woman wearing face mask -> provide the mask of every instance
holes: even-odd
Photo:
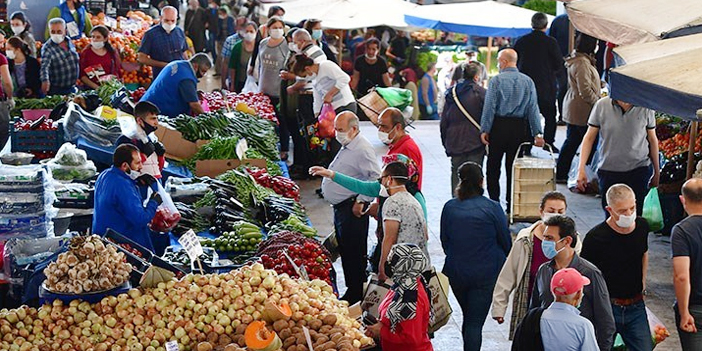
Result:
[[[256,23],[249,21],[243,27],[244,32],[241,41],[237,42],[232,49],[232,53],[230,58],[229,65],[230,85],[229,90],[238,93],[240,93],[244,86],[247,76],[247,66],[255,47],[256,29]]]
[[[560,192],[555,191],[547,193],[542,197],[539,212],[541,219],[529,227],[521,230],[517,236],[498,277],[493,294],[492,318],[499,323],[504,323],[504,318],[509,301],[509,296],[514,292],[509,338],[512,339],[517,326],[528,311],[529,303],[536,274],[541,264],[550,260],[542,250],[543,235],[545,228],[545,221],[554,216],[565,214],[567,207],[566,197]],[[583,243],[578,239],[575,249],[579,254]]]
[[[260,91],[270,98],[273,106],[278,106],[280,99],[281,80],[279,75],[281,71],[285,69],[285,64],[290,54],[288,44],[284,37],[284,24],[281,19],[277,17],[272,17],[267,23],[269,37],[262,40],[258,46],[258,56],[254,59],[258,60],[259,68],[258,86]],[[288,157],[290,133],[284,116],[281,116],[281,111],[276,110],[276,114],[280,123],[278,129],[280,140],[280,158],[285,161]]]
[[[436,73],[436,62],[428,63],[427,69],[420,81],[419,88],[420,88],[419,95],[419,106],[421,114],[421,118],[425,120],[439,120],[437,102],[438,90],[436,82],[433,77]]]
[[[353,77],[352,75],[351,87],[361,96],[367,94],[370,89],[377,86],[384,87],[390,86],[391,82],[387,68],[387,64],[386,60],[378,55],[380,50],[380,44],[379,40],[375,38],[371,38],[366,41],[366,48],[365,55],[357,58],[354,64]]]
[[[7,41],[6,48],[6,54],[8,59],[10,72],[12,77],[14,88],[14,96],[24,98],[42,98],[44,96],[41,90],[40,71],[40,64],[35,57],[30,56],[29,45],[18,37],[12,37]]]
[[[338,64],[337,56],[330,49],[328,44],[324,41],[324,37],[322,24],[321,20],[313,19],[309,19],[304,22],[303,28],[308,31],[316,45],[321,47],[328,60],[330,60]]]
[[[25,14],[21,11],[17,11],[12,13],[10,17],[10,23],[13,34],[23,40],[27,44],[29,51],[29,56],[36,58],[36,50],[35,39],[31,32],[31,24],[26,18]]]
[[[483,196],[484,190],[483,172],[480,166],[473,162],[465,162],[458,169],[459,184],[455,190],[456,197],[445,204],[441,216],[441,229],[440,234],[442,246],[446,256],[443,272],[448,278],[452,289],[463,312],[463,323],[462,330],[464,350],[480,350],[482,342],[482,329],[492,301],[492,293],[500,270],[512,246],[512,242],[505,214],[499,204]]]
[[[433,347],[429,338],[428,327],[432,318],[430,298],[431,293],[427,287],[428,283],[422,274],[430,268],[429,259],[417,245],[411,244],[396,244],[390,249],[386,271],[391,272],[394,284],[379,306],[379,312],[380,320],[375,324],[367,327],[366,335],[379,339],[383,351],[432,351]]]
[[[364,181],[350,177],[344,174],[332,171],[319,166],[311,167],[309,171],[311,175],[329,178],[336,183],[353,192],[361,195],[378,198],[378,202],[372,204],[368,211],[371,215],[375,216],[379,223],[383,223],[382,217],[383,213],[382,208],[389,195],[388,191],[380,180],[372,181]],[[404,164],[408,174],[408,180],[404,185],[405,189],[410,193],[419,204],[422,210],[425,222],[427,218],[427,212],[425,199],[418,187],[419,174],[417,166],[414,161],[402,154],[394,154],[381,157],[385,168],[390,163],[400,162]],[[370,259],[372,268],[374,272],[378,272],[378,267],[381,255],[381,245],[378,243]],[[382,243],[384,236],[383,225],[378,225],[376,232],[378,238],[378,242]]]
[[[109,30],[103,26],[95,26],[91,32],[91,45],[83,50],[80,55],[80,75],[81,82],[91,89],[97,89],[100,85],[102,80],[110,76],[121,77],[121,61],[117,52],[109,43]]]

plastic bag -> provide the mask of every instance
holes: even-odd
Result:
[[[392,87],[387,88],[376,88],[376,92],[387,102],[389,106],[397,108],[401,110],[412,104],[413,100],[411,91],[407,89],[398,88]]]
[[[51,162],[67,166],[80,166],[85,164],[88,162],[87,155],[85,151],[77,148],[76,146],[71,143],[64,143],[59,149],[56,155]]]
[[[120,126],[115,125],[108,128],[104,126],[101,118],[97,116],[92,115],[73,102],[67,103],[67,110],[63,116],[64,138],[65,141],[76,142],[79,138],[83,138],[96,145],[110,147],[114,145],[116,141],[122,133]]]
[[[129,91],[124,87],[122,87],[114,93],[111,98],[110,104],[113,108],[118,109],[125,112],[129,114],[134,114],[134,108],[131,103]]]
[[[58,151],[56,156],[47,163],[48,167],[52,172],[53,178],[57,180],[68,181],[76,179],[81,180],[93,177],[97,171],[96,167],[93,162],[88,160],[85,151],[77,148],[72,143],[64,143]]]
[[[150,224],[151,229],[158,232],[168,232],[175,227],[181,218],[180,214],[168,193],[159,182],[157,182],[158,190],[158,194],[160,195],[162,202]]]
[[[247,77],[244,85],[242,89],[241,93],[249,93],[247,92],[257,93],[259,92],[259,88],[256,82],[256,79],[251,75],[247,75]]]
[[[53,178],[45,165],[12,166],[0,165],[0,191],[6,196],[13,198],[8,201],[1,201],[0,206],[3,210],[0,216],[0,240],[8,240],[14,238],[36,238],[53,236],[53,224],[52,220],[59,211],[52,206],[56,198],[54,193]],[[30,207],[34,207],[32,211],[26,212]]]
[[[322,108],[320,115],[318,117],[319,125],[318,132],[318,136],[322,138],[331,138],[335,137],[334,121],[336,117],[336,114],[331,104],[325,103]]]
[[[597,173],[595,169],[597,162],[598,153],[596,153],[592,160],[591,164],[586,166],[585,169],[588,181],[588,183],[584,192],[580,191],[577,186],[577,182],[579,162],[579,155],[576,155],[573,159],[568,175],[567,187],[570,191],[575,193],[592,194],[599,194],[599,183]]]
[[[647,317],[652,338],[653,338],[654,344],[658,344],[665,340],[666,338],[670,336],[670,332],[668,330],[659,318],[647,307],[646,308]]]
[[[664,227],[664,221],[657,188],[651,188],[644,200],[643,210],[642,217],[646,219],[649,225],[651,231],[656,232],[660,230]]]

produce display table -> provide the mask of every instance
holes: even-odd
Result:
[[[108,291],[86,294],[77,295],[54,293],[49,291],[42,285],[39,289],[39,304],[41,305],[52,302],[55,300],[59,300],[68,305],[71,301],[78,299],[85,301],[92,304],[100,302],[104,297],[111,296],[116,296],[120,294],[127,293],[132,287],[128,280],[123,285]]]

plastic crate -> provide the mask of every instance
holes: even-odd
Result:
[[[149,263],[154,255],[151,251],[127,237],[111,229],[108,229],[103,237],[104,240],[115,246],[123,252],[127,253],[132,256],[139,259],[145,265]],[[127,244],[140,253],[142,257],[138,257],[132,253],[128,251],[118,244]]]
[[[24,120],[30,121],[34,121],[44,116],[45,118],[49,118],[51,114],[52,110],[50,109],[23,109],[22,112],[22,116]]]
[[[59,208],[70,208],[87,209],[94,208],[94,189],[91,189],[86,196],[83,195],[77,198],[71,197],[57,197],[57,199],[54,203],[54,207]]]
[[[10,129],[11,139],[11,148],[12,152],[57,152],[63,143],[63,127],[61,123],[58,124],[58,130],[23,130],[15,131],[14,127],[14,123],[11,123]]]

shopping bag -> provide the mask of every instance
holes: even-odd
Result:
[[[428,287],[431,293],[431,307],[434,314],[434,318],[432,323],[430,323],[429,330],[430,333],[434,333],[442,327],[447,324],[452,314],[452,309],[448,300],[448,290],[449,286],[448,279],[443,273],[437,272],[435,268],[432,266],[431,275],[428,282]]]
[[[322,138],[331,138],[335,137],[334,121],[336,117],[336,114],[331,104],[325,102],[318,117],[319,127],[318,132],[318,136]]]
[[[329,258],[332,263],[336,261],[340,257],[339,248],[338,238],[335,231],[332,231],[324,240],[322,244],[329,252],[331,256]]]
[[[258,93],[259,91],[258,84],[257,86],[256,79],[251,75],[247,75],[247,77],[244,85],[241,92],[244,93],[252,92],[253,93]]]
[[[652,338],[654,342],[654,346],[660,343],[670,336],[670,333],[659,318],[647,307],[646,308],[647,317]]]
[[[644,201],[642,217],[646,219],[649,225],[651,231],[656,232],[660,230],[664,227],[664,221],[657,188],[651,188],[648,194],[645,198]]]
[[[361,309],[369,314],[379,320],[379,313],[378,308],[393,284],[392,280],[388,279],[383,282],[379,282],[377,274],[373,274],[372,273],[366,286],[361,304]]]
[[[407,89],[397,88],[396,87],[382,88],[378,87],[380,88],[376,88],[376,92],[387,102],[389,106],[398,108],[400,110],[404,110],[407,106],[411,105],[413,100],[411,91]]]
[[[159,196],[160,195],[162,202],[159,206],[154,217],[149,225],[152,230],[158,232],[168,232],[175,227],[181,218],[181,215],[170,196],[170,195],[162,186],[158,180],[157,183]]]

